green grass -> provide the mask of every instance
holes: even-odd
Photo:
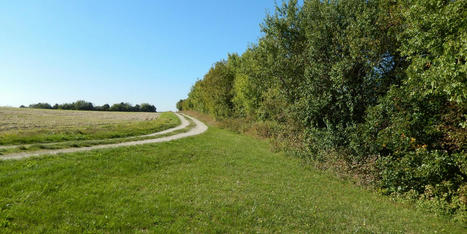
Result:
[[[438,217],[403,203],[394,202],[385,197],[338,179],[327,173],[308,168],[300,160],[281,153],[271,153],[267,142],[212,127],[204,134],[171,142],[27,159],[19,161],[0,161],[0,232],[18,231],[27,233],[34,232],[157,232],[312,232],[404,232],[415,233],[426,232],[465,233],[466,229],[442,217]]]
[[[174,113],[169,112],[160,114],[150,113],[101,112],[85,111],[43,110],[28,110],[9,108],[0,108],[0,124],[4,124],[0,133],[0,145],[27,144],[57,142],[91,140],[126,137],[147,134],[167,129],[179,125],[180,121]]]

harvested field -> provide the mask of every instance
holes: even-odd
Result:
[[[2,107],[0,110],[0,134],[12,130],[48,129],[53,128],[73,128],[80,127],[84,125],[91,127],[96,126],[121,123],[128,123],[140,121],[147,121],[156,119],[161,114],[157,113],[137,112],[110,112],[88,111],[58,110],[7,108]]]
[[[54,110],[32,109],[7,108],[0,108],[0,145],[35,143],[56,142],[75,140],[84,140],[101,139],[134,136],[143,134],[147,134],[163,130],[176,126],[179,122],[178,118],[172,113],[163,114],[155,113],[133,112],[109,112],[87,111]],[[160,119],[165,114],[164,118]]]

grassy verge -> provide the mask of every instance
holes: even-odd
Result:
[[[100,145],[113,144],[125,142],[153,139],[175,135],[181,133],[187,132],[195,126],[195,124],[190,118],[185,118],[190,124],[185,128],[181,129],[168,133],[159,135],[151,136],[137,136],[122,138],[117,138],[98,140],[69,141],[65,142],[56,143],[40,144],[36,144],[11,148],[0,149],[0,156],[5,155],[22,152],[34,152],[39,151],[60,149],[69,148],[74,148],[87,147],[96,145]]]
[[[75,126],[71,129],[57,129],[53,128],[45,129],[20,131],[14,131],[4,132],[0,134],[0,145],[25,144],[44,143],[53,142],[74,141],[91,140],[128,137],[152,133],[164,130],[179,125],[180,121],[174,113],[167,112],[160,114],[159,117],[153,120],[99,125],[99,127],[93,126]]]
[[[212,116],[202,113],[194,111],[183,111],[186,113],[212,125],[220,128],[229,130],[259,139],[266,139],[270,142],[272,151],[283,151],[302,159],[309,166],[331,173],[337,177],[344,180],[349,180],[356,184],[383,194],[388,195],[380,186],[380,179],[379,177],[382,173],[373,158],[369,157],[364,166],[357,166],[353,164],[345,157],[345,153],[333,151],[329,151],[316,158],[310,156],[309,145],[306,145],[301,131],[290,128],[285,124],[279,124],[272,121],[258,121],[241,118],[231,118],[215,120]],[[467,226],[466,194],[464,189],[457,190],[459,196],[452,198],[448,196],[438,196],[433,193],[425,196],[421,196],[413,191],[405,193],[394,193],[389,195],[392,199],[410,203],[425,210],[425,212],[433,212],[439,215],[446,216],[455,221]],[[445,181],[441,185],[452,185]],[[457,192],[453,188],[449,193]],[[428,187],[426,191],[430,191],[432,187]],[[400,178],[404,177],[401,173]],[[406,175],[405,179],[410,178]]]
[[[331,174],[306,167],[301,160],[279,153],[271,153],[267,142],[211,126],[208,131],[201,135],[170,142],[85,152],[15,161],[0,161],[0,232],[18,231],[23,232],[240,232],[405,232],[413,233],[426,232],[465,233],[465,228],[446,219],[414,208],[408,204],[392,201],[388,198],[336,178]]]

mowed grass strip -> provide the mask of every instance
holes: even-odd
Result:
[[[424,232],[465,233],[466,229],[442,217],[437,217],[406,204],[393,202],[387,198],[336,178],[329,174],[305,167],[300,160],[281,153],[271,153],[267,142],[236,134],[229,131],[211,127],[207,132],[201,135],[170,142],[37,158],[15,161],[0,161],[0,232],[139,232],[286,232],[400,232],[417,233]]]
[[[49,110],[42,110],[11,108],[0,108],[0,123],[3,127],[0,130],[0,145],[32,144],[37,143],[60,142],[66,141],[89,140],[117,138],[141,135],[164,130],[179,125],[180,121],[176,115],[170,112],[160,114],[154,113],[103,112],[91,111]]]

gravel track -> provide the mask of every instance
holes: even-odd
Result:
[[[32,153],[25,152],[21,153],[17,153],[0,156],[0,160],[9,160],[20,159],[38,156],[47,155],[54,155],[64,153],[69,153],[86,151],[98,149],[114,148],[119,147],[127,146],[131,146],[154,143],[165,142],[183,138],[191,136],[198,135],[206,131],[208,128],[205,124],[198,120],[188,115],[183,115],[188,118],[189,118],[194,122],[196,126],[187,132],[182,133],[170,136],[153,139],[141,140],[112,144],[89,146],[89,147],[61,149],[44,151]],[[189,121],[186,120],[181,114],[175,113],[181,121],[181,125],[176,127],[159,132],[151,134],[144,136],[153,136],[158,135],[165,134],[185,128],[189,125]]]
[[[122,137],[122,139],[128,139],[144,137],[149,137],[166,134],[172,132],[185,128],[189,125],[189,122],[184,118],[179,115],[180,114],[175,113],[179,118],[181,120],[181,124],[173,128],[167,129],[163,131],[158,132],[145,135],[132,136],[128,137]],[[14,145],[0,146],[0,149],[5,149],[16,148],[22,146],[26,147],[34,145],[52,145],[64,143],[66,142],[52,142],[50,143],[38,143],[30,144],[18,145]],[[118,138],[113,138],[116,139]]]

